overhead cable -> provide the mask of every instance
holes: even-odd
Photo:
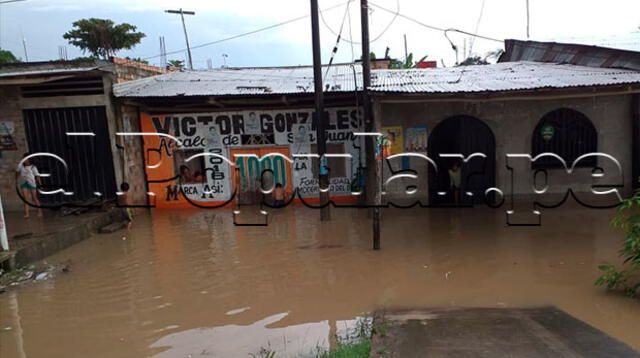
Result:
[[[311,15],[307,14],[278,23],[247,32],[235,35],[221,39],[193,46],[191,46],[191,49],[196,49],[228,41],[250,35],[282,26],[304,19]],[[173,51],[167,52],[166,51],[166,55],[176,54],[184,51],[187,49],[181,49]],[[342,6],[344,3],[332,6],[321,11],[328,11]],[[163,55],[158,54],[160,55],[156,55],[143,58],[145,60],[156,58]]]

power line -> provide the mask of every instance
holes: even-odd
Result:
[[[311,15],[307,14],[278,23],[247,32],[214,41],[193,46],[189,47],[192,49],[196,49],[217,44],[250,35],[292,23],[309,17]],[[166,51],[166,55],[181,53],[187,49],[181,49],[173,51],[167,52]],[[344,5],[344,3],[343,3],[327,8],[322,11],[329,11]],[[156,58],[162,55],[155,55],[143,58],[145,60]]]
[[[503,40],[498,39],[472,33],[454,28],[449,28],[447,29],[431,25],[426,24],[416,19],[398,12],[398,16],[406,19],[424,27],[434,30],[442,32],[449,31],[456,32],[483,39],[491,41],[503,43]],[[376,4],[370,2],[369,4],[381,10],[391,13],[395,13],[395,11],[382,7]]]
[[[346,17],[349,13],[349,8],[350,2],[348,2],[342,19],[342,23],[341,23],[339,32],[337,36],[336,42],[331,54],[331,55],[323,80],[323,82],[325,82],[334,59],[336,54],[337,54],[339,44],[341,39]]]
[[[394,16],[381,32],[376,37],[369,41],[371,43],[376,41],[380,39],[388,30],[395,21],[399,15],[400,7],[400,0],[397,0],[396,12],[389,10]],[[325,26],[333,35],[338,36],[338,33],[331,28],[328,24],[323,15],[322,11],[320,11],[320,17],[322,21]],[[362,42],[354,41],[352,36],[348,39],[342,39],[351,44],[360,44]],[[350,14],[349,15],[349,21],[351,21]],[[350,0],[349,2],[356,1],[354,0]],[[348,8],[348,3],[347,6]]]
[[[350,9],[351,8],[347,7],[348,18],[349,32],[350,39],[353,39],[352,28],[351,18]],[[354,43],[350,41],[351,42],[347,42],[350,44],[351,52],[351,63],[354,63],[355,61],[355,57],[354,46],[353,48]]]
[[[476,24],[474,33],[478,34],[479,26],[480,24],[482,19],[485,6],[485,0],[482,0],[479,16],[477,21]],[[471,55],[473,48],[475,40],[475,37],[472,37],[470,41],[469,52],[469,56]],[[467,56],[467,54],[464,55]]]

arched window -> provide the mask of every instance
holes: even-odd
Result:
[[[541,153],[550,152],[557,154],[564,159],[568,167],[572,165],[575,159],[584,154],[593,152],[597,152],[597,133],[595,128],[591,121],[583,114],[574,110],[562,108],[550,112],[544,115],[536,127],[532,136],[532,156],[534,157]],[[539,169],[548,168],[561,168],[562,164],[557,160],[553,158],[542,158],[533,163],[533,168]],[[577,163],[577,167],[591,167],[596,166],[596,157],[589,157]]]

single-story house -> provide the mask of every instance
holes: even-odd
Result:
[[[456,161],[462,165],[462,203],[498,202],[507,195],[531,196],[542,187],[549,193],[564,194],[569,188],[589,203],[594,185],[615,185],[623,196],[629,194],[639,175],[640,53],[587,46],[530,42],[507,40],[505,53],[497,64],[425,69],[373,69],[371,94],[375,120],[383,134],[376,157],[387,157],[384,165],[384,180],[409,168],[420,178],[395,180],[384,188],[388,197],[406,194],[407,186],[416,188],[414,196],[424,205],[450,204],[452,197],[445,193],[452,179],[448,172]],[[159,208],[194,205],[218,206],[232,199],[235,188],[239,189],[239,199],[249,201],[265,169],[291,193],[303,198],[314,198],[318,196],[317,164],[314,159],[301,155],[316,152],[312,66],[293,67],[229,68],[201,71],[179,71],[115,85],[113,94],[132,128],[163,135],[142,135],[147,176],[136,178],[148,182],[148,191],[155,194],[144,199]],[[364,136],[357,135],[368,127],[361,119],[362,77],[360,64],[323,66],[328,139],[327,152],[335,156],[326,160],[330,171],[330,195],[338,199],[350,196],[366,185],[368,172]],[[605,156],[580,158],[569,175],[557,158],[544,156],[532,163],[522,154],[535,155],[553,152],[571,167],[581,155],[594,152],[605,153],[619,162]],[[403,158],[388,157],[402,152],[423,153],[434,161],[430,164],[422,157]],[[466,162],[449,154],[463,154]],[[482,155],[469,158],[474,152]]]

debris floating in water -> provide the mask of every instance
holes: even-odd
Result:
[[[227,312],[226,311],[226,315],[235,315],[246,311],[250,309],[250,307],[244,307],[242,308],[234,309]]]
[[[35,280],[39,281],[42,280],[46,280],[48,277],[48,272],[42,272],[37,275],[36,274]]]

